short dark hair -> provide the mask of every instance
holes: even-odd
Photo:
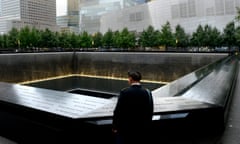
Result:
[[[128,76],[132,78],[132,79],[136,81],[140,81],[142,77],[140,72],[136,71],[128,71]]]

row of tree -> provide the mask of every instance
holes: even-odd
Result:
[[[77,48],[127,48],[152,47],[159,48],[160,46],[167,47],[176,47],[180,48],[193,47],[206,47],[213,48],[217,47],[224,46],[230,47],[239,46],[240,38],[240,27],[236,27],[234,21],[227,24],[222,33],[215,27],[208,25],[203,26],[199,25],[195,32],[191,34],[187,34],[183,28],[179,25],[177,25],[174,31],[174,33],[169,22],[162,26],[161,30],[157,30],[150,26],[141,33],[135,33],[131,32],[126,28],[120,31],[113,31],[109,29],[105,34],[99,32],[93,35],[91,35],[86,32],[80,34],[70,33],[66,33],[53,32],[48,29],[44,30],[38,30],[34,28],[25,27],[20,30],[14,28],[6,34],[0,36],[0,48],[4,49],[22,49],[45,48],[51,49],[58,48],[72,49]]]

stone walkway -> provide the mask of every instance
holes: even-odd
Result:
[[[239,71],[234,94],[233,97],[231,105],[229,112],[228,120],[227,123],[226,128],[217,144],[240,144],[240,71]],[[240,67],[240,62],[239,65]]]

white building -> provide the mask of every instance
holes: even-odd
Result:
[[[134,6],[136,7],[127,8],[103,15],[101,18],[101,23],[100,32],[105,33],[109,29],[114,30],[120,30],[126,27],[131,31],[141,32],[145,29],[150,25],[151,25],[155,28],[160,30],[162,26],[168,21],[171,24],[173,31],[178,23],[184,28],[187,33],[191,33],[195,31],[199,25],[205,25],[207,24],[215,27],[222,31],[225,26],[230,22],[233,21],[236,15],[236,7],[240,7],[240,0],[156,0],[145,4]]]
[[[100,32],[104,33],[108,31],[110,29],[113,31],[121,30],[126,27],[127,27],[129,31],[133,31],[142,32],[144,28],[147,28],[152,22],[152,21],[148,5],[146,4],[142,4],[144,5],[139,5],[134,7],[126,8],[125,9],[106,14],[101,17],[101,23]]]
[[[117,11],[127,7],[130,7],[141,4],[145,3],[149,0],[67,0],[67,11],[66,15],[60,16],[57,17],[57,24],[60,26],[62,31],[67,31],[71,32],[80,33],[85,31],[91,34],[93,34],[100,31],[100,24],[101,16],[106,13],[110,13],[113,11]]]
[[[91,34],[95,33],[100,31],[101,19],[102,14],[111,13],[116,15],[120,14],[117,12],[122,10],[121,9],[128,7],[130,7],[141,4],[146,2],[146,0],[80,0],[80,13],[79,11],[80,20],[79,24],[80,32],[86,31]]]
[[[43,30],[47,28],[53,31],[57,31],[59,29],[56,25],[56,0],[0,0],[0,33],[5,33],[12,29],[14,27],[18,29],[25,27],[25,26],[34,27],[38,29],[43,29]]]

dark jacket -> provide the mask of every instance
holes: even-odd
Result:
[[[140,85],[133,85],[128,88],[121,90],[114,112],[113,121],[113,128],[117,130],[120,134],[123,133],[123,134],[130,133],[139,133],[146,132],[146,128],[147,129],[151,126],[153,111],[153,103],[152,96],[150,90],[149,92]]]

